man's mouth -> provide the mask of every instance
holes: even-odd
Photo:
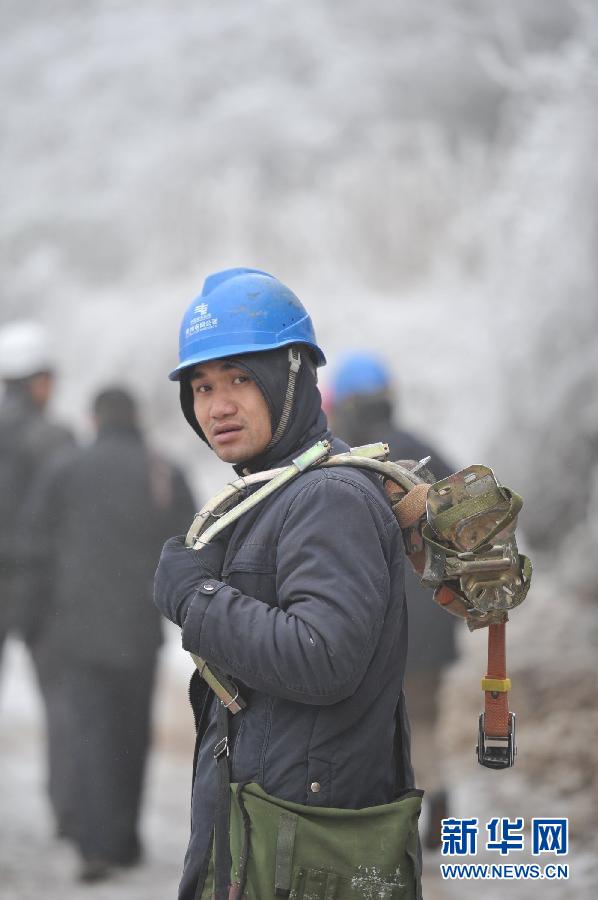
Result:
[[[242,430],[242,425],[232,424],[223,424],[215,426],[212,430],[212,437],[215,443],[222,444],[234,440],[236,435]]]

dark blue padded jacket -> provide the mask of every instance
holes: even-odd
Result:
[[[402,689],[407,647],[403,538],[378,478],[351,467],[307,471],[236,522],[230,534],[221,579],[212,582],[205,593],[200,585],[185,619],[182,646],[231,674],[248,706],[230,720],[231,780],[256,782],[275,797],[312,806],[359,808],[388,802],[414,782],[409,756],[409,732]],[[192,831],[179,893],[180,900],[193,900],[199,871],[209,847],[213,827],[216,785],[215,746],[217,701],[195,672],[190,693],[196,719],[197,735],[192,802]],[[292,457],[322,438],[331,439],[321,415]],[[347,447],[334,439],[334,453]]]

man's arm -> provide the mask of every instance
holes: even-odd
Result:
[[[361,682],[379,637],[389,598],[389,571],[382,544],[388,542],[384,529],[384,514],[364,489],[338,476],[325,475],[303,487],[291,504],[279,538],[277,560],[277,607],[272,607],[217,580],[200,581],[188,607],[183,630],[183,646],[222,668],[254,689],[304,703],[331,704],[350,696]]]
[[[16,534],[19,562],[18,592],[20,609],[18,614],[21,631],[31,638],[39,632],[49,613],[53,601],[56,549],[63,513],[63,486],[73,450],[69,449],[47,464],[33,480],[18,520]]]

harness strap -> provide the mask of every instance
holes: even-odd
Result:
[[[230,783],[228,733],[228,710],[220,701],[218,705],[217,728],[217,740],[214,748],[213,755],[217,763],[217,788],[214,833],[214,849],[215,853],[214,876],[214,900],[228,900],[231,868],[230,839],[229,833],[230,821]]]
[[[488,685],[485,691],[485,707],[484,732],[487,737],[493,737],[508,738],[509,729],[508,688],[503,687],[497,689],[497,685]],[[510,681],[506,674],[506,657],[505,644],[506,624],[493,624],[488,626],[488,661],[486,679],[501,681],[510,685]]]
[[[237,786],[236,795],[242,817],[244,834],[243,838],[243,842],[239,859],[238,884],[238,895],[242,898],[244,893],[247,876],[247,868],[250,854],[251,832],[251,821],[245,806],[242,794],[244,788],[248,782],[240,782]]]
[[[214,834],[212,829],[209,845],[201,865],[198,877],[198,881],[195,889],[194,900],[201,900],[202,895],[208,873],[209,865],[211,860],[214,838]]]
[[[426,512],[426,500],[430,485],[426,483],[417,484],[407,492],[389,479],[384,486],[393,510],[401,528],[406,552],[412,566],[421,578],[425,567],[426,555],[421,532],[421,524]]]
[[[289,897],[291,890],[293,853],[297,823],[297,815],[285,811],[280,814],[278,828],[276,855],[275,878],[275,897]]]
[[[511,767],[514,763],[516,754],[515,733],[515,716],[508,709],[508,694],[511,684],[506,675],[505,634],[506,623],[489,625],[488,640],[488,660],[487,675],[482,681],[482,687],[485,692],[485,712],[480,715],[477,748],[478,761],[487,768],[500,769]]]
[[[398,503],[395,510],[400,527],[405,528],[412,526],[419,522],[426,511],[426,500],[430,485],[426,483],[422,483],[414,486]]]

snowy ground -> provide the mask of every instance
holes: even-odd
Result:
[[[191,735],[185,742],[182,721],[180,733],[171,727],[172,720],[163,709],[169,682],[164,671],[157,701],[158,723],[156,745],[150,761],[142,829],[147,861],[136,870],[124,871],[108,882],[94,886],[85,886],[77,883],[78,860],[70,845],[53,837],[53,825],[44,794],[43,743],[39,706],[28,664],[20,645],[10,644],[3,664],[0,706],[2,717],[0,728],[0,792],[3,810],[0,845],[0,900],[32,900],[41,896],[48,900],[164,900],[175,897],[188,831],[188,807],[190,772]],[[176,709],[182,711],[186,695],[182,689],[179,707],[174,697]]]
[[[109,900],[163,900],[175,897],[187,828],[188,761],[165,754],[154,754],[151,764],[144,827],[147,851],[147,863],[134,870],[119,873],[117,877],[96,886],[86,886],[76,882],[78,861],[69,844],[52,838],[52,825],[43,796],[39,736],[30,734],[26,743],[22,744],[23,735],[7,734],[3,728],[0,750],[2,757],[1,787],[3,800],[3,834],[0,861],[1,872],[0,897],[4,900],[32,900],[41,896],[48,900]]]
[[[76,880],[78,861],[69,845],[52,837],[52,824],[43,791],[43,740],[39,706],[27,661],[20,645],[9,644],[3,666],[0,699],[0,795],[2,799],[2,819],[0,847],[0,900],[134,900],[174,900],[187,836],[191,741],[184,686],[186,658],[171,645],[165,655],[156,707],[157,714],[156,741],[150,764],[142,829],[146,851],[146,862],[136,870],[120,873],[108,882],[93,886],[80,885]],[[439,876],[440,853],[426,855],[424,862],[424,895],[427,900],[473,900],[483,894],[485,900],[502,900],[506,889],[511,900],[535,900],[538,896],[538,882],[443,882]],[[594,900],[596,893],[592,871],[594,861],[578,852],[571,856],[572,881],[543,883],[545,900]],[[475,800],[457,787],[455,799],[457,814],[469,815]],[[478,857],[475,862],[495,861]],[[533,862],[527,856],[517,862]]]

